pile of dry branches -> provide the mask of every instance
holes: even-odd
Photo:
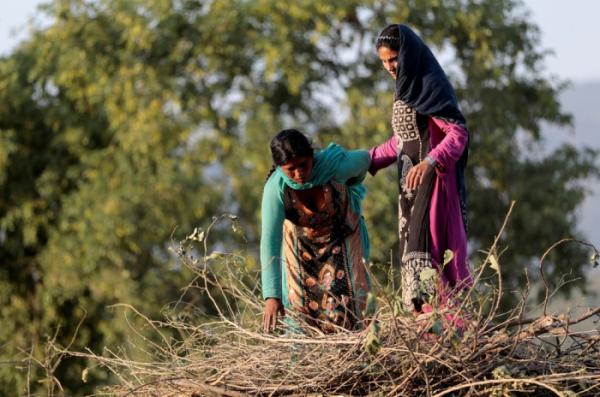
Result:
[[[174,396],[317,395],[502,396],[521,395],[600,396],[600,329],[592,324],[587,331],[574,331],[572,325],[599,318],[600,308],[589,308],[575,318],[565,314],[553,315],[547,309],[549,290],[539,309],[539,316],[530,316],[526,305],[528,290],[512,311],[500,313],[501,270],[494,243],[475,275],[475,287],[463,292],[459,305],[433,308],[432,312],[416,317],[399,309],[399,292],[389,286],[376,285],[369,307],[370,325],[362,331],[344,331],[331,335],[325,335],[299,321],[293,333],[281,325],[279,334],[265,334],[260,328],[263,303],[259,297],[256,273],[248,272],[244,258],[231,254],[208,252],[205,232],[198,230],[178,245],[177,251],[183,263],[195,272],[196,277],[186,288],[177,307],[180,313],[193,313],[190,297],[200,294],[207,297],[217,314],[213,321],[200,321],[194,316],[169,316],[163,322],[146,319],[148,330],[134,330],[147,341],[146,359],[133,360],[126,354],[107,351],[102,355],[80,352],[71,354],[90,359],[109,370],[118,378],[118,385],[99,392],[114,395],[146,395]],[[484,274],[491,269],[497,278],[496,288],[482,287]],[[543,277],[544,256],[539,264]]]

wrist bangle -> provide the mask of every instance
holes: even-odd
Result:
[[[430,165],[435,167],[436,163],[436,160],[429,156],[426,156],[425,159]]]

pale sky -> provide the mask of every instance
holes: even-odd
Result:
[[[525,6],[531,10],[533,20],[542,29],[542,44],[545,48],[554,50],[555,54],[546,58],[547,72],[568,80],[575,82],[600,81],[600,51],[596,49],[600,38],[600,22],[598,18],[600,14],[600,0],[569,0],[568,2],[556,0],[524,0]],[[46,1],[38,0],[0,0],[0,55],[6,55],[16,44],[20,40],[27,36],[27,30],[26,26],[28,18],[36,14],[36,6]]]
[[[27,23],[29,19],[37,13],[36,9],[38,5],[44,3],[44,1],[38,0],[0,0],[0,55],[5,55],[21,40],[27,36]]]
[[[548,57],[546,61],[549,72],[576,82],[600,81],[600,54],[598,41],[600,37],[600,0],[570,0],[566,2],[557,0],[524,0],[525,6],[531,10],[533,20],[542,30],[542,43],[545,48],[554,49],[555,55]]]

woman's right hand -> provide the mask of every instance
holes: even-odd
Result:
[[[426,175],[434,169],[434,167],[431,163],[426,160],[422,160],[422,161],[410,169],[406,176],[406,181],[405,183],[407,188],[413,190],[417,189],[418,187],[423,181]]]
[[[281,317],[285,317],[285,310],[280,300],[276,298],[269,298],[265,300],[265,305],[263,317],[263,328],[266,333],[276,330],[275,329],[278,317],[278,313]]]

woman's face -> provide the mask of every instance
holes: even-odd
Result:
[[[378,49],[378,54],[383,66],[390,74],[395,81],[397,74],[397,62],[398,52],[384,46],[383,46]]]
[[[313,157],[308,157],[303,156],[299,157],[296,157],[280,166],[283,172],[291,179],[295,182],[299,184],[304,184],[309,180],[313,165]]]

